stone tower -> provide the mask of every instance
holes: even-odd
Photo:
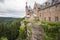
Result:
[[[28,6],[26,1],[26,16],[29,15],[28,10]]]

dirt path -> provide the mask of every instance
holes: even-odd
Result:
[[[43,40],[44,38],[44,31],[40,26],[39,24],[36,24],[32,25],[32,40]]]

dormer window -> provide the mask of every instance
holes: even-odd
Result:
[[[52,5],[56,4],[55,3],[55,0],[52,0]]]
[[[51,1],[54,2],[54,0]]]
[[[47,5],[47,1],[45,4]]]
[[[50,3],[47,4],[50,6]]]
[[[58,3],[58,0],[56,0],[56,3]]]

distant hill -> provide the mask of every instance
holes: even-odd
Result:
[[[7,17],[0,17],[0,23],[3,23],[1,22],[6,23],[4,22],[9,23],[15,20],[19,20],[21,18],[17,18]]]

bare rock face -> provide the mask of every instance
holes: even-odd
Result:
[[[40,26],[38,23],[33,25],[32,26],[32,39],[30,40],[44,40],[44,35],[45,35],[44,31]]]

